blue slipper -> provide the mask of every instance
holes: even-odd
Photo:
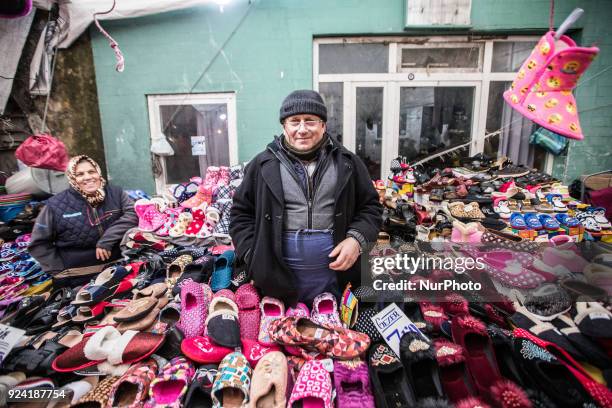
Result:
[[[538,218],[538,217],[536,213],[529,213],[524,215],[524,217],[523,217],[528,228],[534,230],[541,230],[543,227]]]
[[[555,231],[559,229],[560,225],[558,221],[553,218],[549,215],[543,214],[539,214],[538,218],[540,222],[544,227],[546,229],[551,231]]]
[[[510,218],[510,221],[512,228],[520,230],[528,228],[527,227],[527,225],[523,216],[521,213],[513,213]]]
[[[562,225],[572,228],[581,225],[580,221],[576,218],[572,217],[565,213],[560,213],[562,214],[556,214],[555,217],[558,222]]]
[[[217,258],[214,265],[214,268],[211,279],[211,289],[215,292],[222,289],[228,288],[231,284],[232,272],[232,268],[235,255],[233,250],[226,251]]]

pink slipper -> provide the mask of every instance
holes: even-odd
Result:
[[[267,354],[273,351],[282,351],[281,347],[277,345],[266,346],[262,345],[255,340],[247,339],[242,338],[242,351],[244,355],[247,359],[252,368],[254,368],[262,357]]]
[[[241,338],[244,339],[257,340],[261,316],[261,312],[259,308],[260,298],[256,288],[251,284],[245,284],[236,289],[236,303],[239,309],[239,317]]]
[[[272,345],[274,343],[270,337],[268,328],[273,321],[285,316],[285,306],[280,300],[267,296],[262,299],[260,306],[261,310],[261,320],[258,338],[258,341],[263,345]]]
[[[191,360],[201,364],[211,364],[213,363],[218,364],[227,355],[235,351],[231,348],[220,346],[212,342],[208,336],[199,336],[194,338],[184,339],[181,343],[181,350],[185,356]]]
[[[302,401],[302,408],[333,408],[332,399],[332,386],[330,374],[325,368],[323,364],[320,360],[312,360],[305,363],[300,371],[289,400],[288,406],[292,406],[298,401]]]
[[[205,327],[204,323],[208,315],[208,309],[212,296],[212,292],[207,284],[200,284],[190,279],[182,282],[181,289],[181,308],[180,319],[176,326],[183,332],[186,339],[202,335]]]
[[[543,275],[532,270],[521,263],[518,254],[510,251],[494,251],[490,252],[481,252],[480,256],[484,263],[487,271],[494,279],[507,286],[516,288],[525,289],[535,288],[546,281]]]
[[[311,320],[321,325],[337,327],[344,327],[340,319],[338,309],[336,298],[330,293],[326,292],[319,295],[314,299]]]

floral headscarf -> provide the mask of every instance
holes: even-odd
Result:
[[[105,197],[105,193],[104,189],[106,182],[102,175],[99,165],[93,159],[86,155],[79,155],[70,159],[65,173],[68,179],[70,186],[82,196],[83,196],[92,207],[96,207],[104,201]],[[93,166],[100,175],[101,183],[100,187],[93,193],[87,193],[80,188],[76,179],[76,166],[83,161],[87,161]]]

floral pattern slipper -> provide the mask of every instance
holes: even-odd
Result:
[[[269,330],[270,325],[275,321],[285,316],[285,306],[280,300],[267,296],[262,299],[260,306],[261,314],[261,319],[258,338],[259,342],[264,345],[270,345],[274,343],[270,337]]]
[[[181,402],[195,374],[195,369],[192,363],[181,357],[175,357],[162,368],[161,372],[151,383],[149,389],[149,399],[144,406],[147,408],[159,408],[163,407],[172,408],[179,408],[182,406]]]
[[[313,301],[313,306],[311,320],[322,325],[336,327],[334,326],[344,327],[340,319],[336,298],[328,291],[317,296]]]

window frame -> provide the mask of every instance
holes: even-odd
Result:
[[[226,104],[227,108],[228,142],[230,167],[238,163],[237,117],[236,116],[236,96],[235,92],[224,92],[220,93],[165,94],[152,94],[146,95],[149,120],[149,125],[150,143],[162,137],[161,120],[160,107],[170,105],[194,105],[217,104]],[[173,188],[176,184],[166,184],[167,174],[166,161],[165,156],[157,156],[162,169],[161,175],[155,178],[156,194],[163,194],[167,192],[168,187]]]
[[[386,126],[388,135],[399,126],[398,105],[400,86],[464,86],[477,83],[474,96],[472,131],[469,155],[473,155],[484,151],[487,113],[489,105],[490,82],[512,82],[515,78],[516,72],[492,72],[493,48],[495,42],[537,42],[540,37],[527,35],[491,36],[482,37],[458,35],[428,36],[402,37],[398,36],[360,37],[321,37],[313,39],[313,89],[319,91],[319,84],[325,82],[338,82],[343,84],[344,109],[343,114],[343,134],[345,147],[355,152],[354,114],[355,108],[355,99],[354,90],[356,86],[385,83],[385,106],[394,107],[392,112],[384,112],[386,121],[392,120],[391,126]],[[319,74],[319,54],[318,49],[320,44],[355,43],[370,43],[373,42],[384,42],[389,44],[389,73]],[[482,44],[479,59],[480,63],[476,73],[473,68],[401,68],[401,53],[403,49],[420,47],[429,48],[446,46],[459,47],[463,44],[468,45],[475,43]],[[397,157],[398,142],[393,137],[391,142],[383,144],[392,150],[382,152],[383,164],[388,156]],[[552,173],[553,157],[547,152],[544,171]]]

